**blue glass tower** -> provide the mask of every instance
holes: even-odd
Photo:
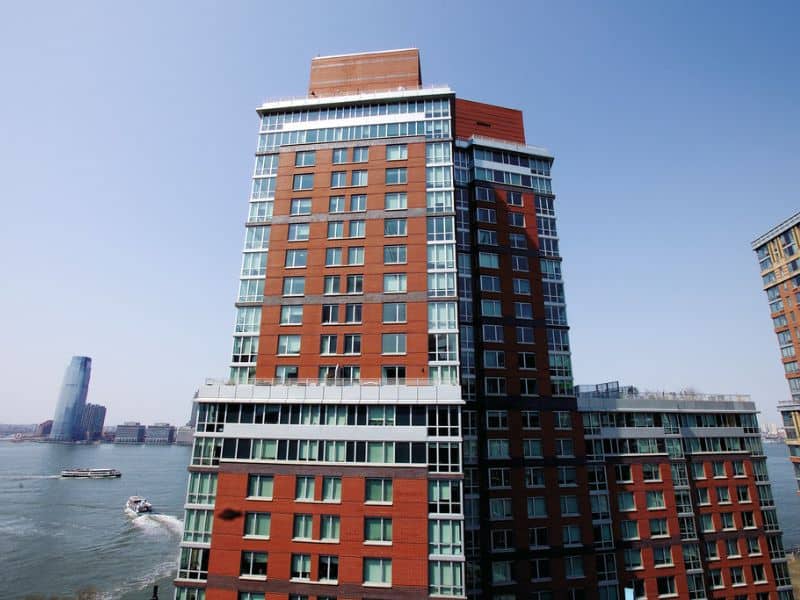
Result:
[[[83,356],[73,356],[66,371],[62,385],[49,440],[67,442],[82,440],[84,436],[82,421],[91,373],[91,358]]]

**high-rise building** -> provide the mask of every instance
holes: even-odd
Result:
[[[101,405],[97,405],[89,403],[85,407],[81,419],[81,429],[83,433],[83,439],[90,441],[101,440],[106,413],[106,407]]]
[[[778,408],[781,413],[791,460],[800,491],[800,398],[800,367],[797,362],[800,351],[800,213],[796,213],[752,242],[752,247],[758,258],[763,285],[768,299],[770,314],[780,350],[782,364],[789,387],[791,399],[779,402]]]
[[[273,598],[418,598],[422,597],[549,598],[555,590],[562,597],[617,597],[617,579],[608,575],[614,552],[595,553],[581,423],[572,387],[569,340],[550,172],[553,156],[546,150],[526,144],[521,111],[457,98],[449,87],[423,87],[417,49],[314,58],[307,97],[266,103],[259,108],[260,129],[247,222],[229,382],[202,385],[196,398],[199,407],[177,584],[179,598]],[[597,562],[604,564],[603,579],[598,582]]]
[[[63,380],[49,439],[53,441],[66,442],[78,441],[84,439],[85,431],[81,426],[91,373],[91,358],[82,356],[73,356],[68,366]]]
[[[757,410],[748,396],[650,392],[614,383],[576,387],[585,438],[594,545],[614,560],[597,558],[598,578],[616,578],[631,598],[713,598],[792,599],[792,587],[757,421]]]

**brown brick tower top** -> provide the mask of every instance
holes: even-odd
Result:
[[[403,49],[380,52],[325,56],[312,59],[309,87],[309,95],[316,97],[392,90],[401,87],[407,89],[418,89],[422,85],[419,49]]]

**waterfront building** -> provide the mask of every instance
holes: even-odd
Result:
[[[188,426],[182,426],[177,428],[175,436],[175,443],[178,445],[192,445],[193,441],[194,427],[186,425]]]
[[[81,429],[83,433],[83,439],[90,441],[96,441],[101,439],[106,415],[106,407],[101,405],[87,404],[84,409],[81,421]]]
[[[48,437],[51,433],[53,422],[52,420],[46,420],[36,426],[36,429],[34,435],[37,437]]]
[[[769,304],[769,310],[781,355],[781,361],[789,387],[790,399],[779,403],[778,409],[781,413],[791,460],[800,489],[800,418],[800,367],[797,359],[800,354],[800,211],[753,241],[751,245],[758,258],[762,282]]]
[[[307,97],[265,103],[258,109],[260,128],[246,228],[229,381],[202,384],[195,398],[198,410],[175,598],[371,598],[618,598],[616,549],[594,541],[582,425],[572,387],[569,339],[548,150],[527,145],[520,111],[457,98],[448,86],[423,87],[417,49],[314,58]]]
[[[168,445],[174,443],[176,428],[168,423],[156,423],[147,427],[144,438],[144,443],[150,445]]]
[[[65,372],[49,439],[53,441],[66,442],[79,441],[83,439],[85,432],[81,424],[87,396],[91,373],[91,358],[83,356],[73,356]]]
[[[130,421],[117,426],[114,435],[114,443],[121,444],[139,444],[144,443],[146,427],[138,422],[130,422]]]
[[[613,570],[630,598],[736,598],[762,600],[794,598],[757,420],[757,410],[748,396],[686,393],[640,392],[637,388],[616,383],[576,387],[585,440],[594,546],[612,554],[616,560],[598,563],[598,571]]]

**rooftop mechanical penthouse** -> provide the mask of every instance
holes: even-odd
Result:
[[[233,600],[447,598],[618,598],[620,589],[615,549],[595,541],[582,422],[573,390],[568,327],[551,177],[552,154],[526,143],[521,111],[460,99],[450,87],[423,87],[417,49],[314,58],[307,96],[262,104],[239,287],[229,380],[201,385],[176,598]]]

